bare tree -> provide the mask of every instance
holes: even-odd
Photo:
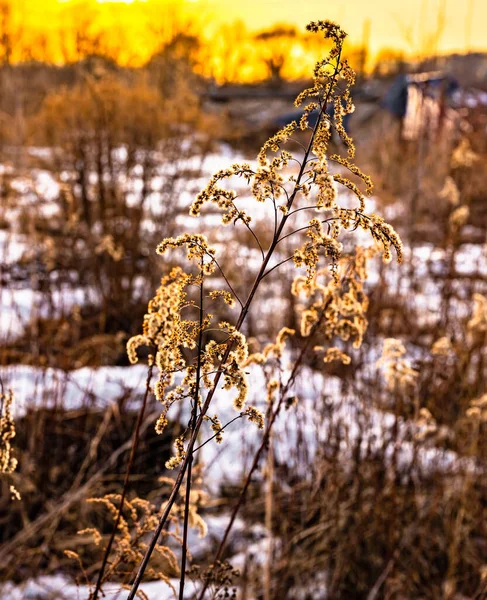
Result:
[[[295,28],[287,25],[277,25],[271,29],[260,32],[255,37],[260,47],[260,55],[267,68],[270,81],[276,84],[281,84],[283,77],[283,72],[288,62],[292,60],[290,48],[295,42],[297,38],[297,33]]]

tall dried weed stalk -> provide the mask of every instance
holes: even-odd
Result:
[[[13,417],[12,411],[14,400],[14,395],[12,390],[4,391],[3,384],[0,379],[0,476],[10,476],[16,470],[18,462],[14,455],[12,441],[16,434],[15,423]],[[12,499],[20,499],[20,494],[13,484],[9,484],[9,488],[10,494]]]
[[[175,266],[164,276],[145,316],[142,333],[127,342],[130,363],[138,362],[138,352],[146,347],[150,369],[158,372],[154,392],[162,408],[156,427],[159,433],[168,427],[171,409],[182,406],[188,413],[187,425],[175,440],[175,450],[165,467],[176,471],[172,489],[159,514],[127,598],[134,599],[155,549],[160,553],[159,538],[166,530],[183,494],[179,599],[183,598],[188,557],[188,530],[194,523],[194,473],[198,447],[207,442],[222,443],[225,427],[211,406],[216,393],[232,393],[237,418],[246,418],[263,431],[262,440],[212,567],[202,578],[200,599],[226,569],[221,562],[223,549],[251,478],[266,447],[275,420],[288,399],[297,373],[309,352],[320,352],[325,362],[340,361],[347,365],[351,360],[343,345],[350,340],[355,348],[360,347],[367,325],[367,297],[364,291],[368,258],[380,249],[385,262],[391,261],[393,249],[401,262],[402,244],[394,229],[378,215],[366,213],[366,197],[372,193],[372,182],[354,162],[355,146],[343,126],[343,117],[354,110],[350,90],[356,76],[342,54],[346,34],[339,26],[326,20],[309,23],[307,31],[322,35],[332,45],[328,56],[315,65],[312,86],[298,95],[295,105],[304,109],[301,119],[282,128],[262,146],[256,167],[237,163],[216,173],[194,201],[189,212],[197,219],[211,203],[221,212],[223,226],[233,225],[245,228],[253,238],[258,259],[250,288],[237,294],[231,274],[224,270],[225,257],[203,233],[186,233],[162,241],[156,250],[161,256],[186,251],[187,267]],[[250,352],[245,333],[245,322],[265,278],[276,275],[280,266],[292,260],[298,272],[291,291],[299,299],[301,332],[285,328],[260,351]],[[250,385],[247,370],[250,364],[277,365],[281,375],[268,381],[267,406],[263,411],[246,403]],[[253,207],[260,203],[270,207],[270,242],[265,242],[253,227]],[[346,232],[359,229],[369,232],[376,248],[347,247]],[[96,600],[111,568],[107,568],[112,542],[119,543],[114,531],[92,597]],[[213,306],[221,301],[237,311],[233,319],[215,322]],[[238,177],[248,185],[249,196],[238,195],[224,183]],[[330,142],[335,131],[344,147],[344,155],[329,152]],[[293,337],[301,338],[297,355],[285,345]],[[287,377],[282,376],[281,358],[292,361]],[[129,548],[134,535],[127,531],[123,541]],[[128,510],[123,501],[118,504],[118,516]],[[284,248],[292,241],[293,252],[285,256]],[[298,148],[296,156],[289,149]]]

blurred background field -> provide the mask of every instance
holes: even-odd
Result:
[[[3,598],[87,598],[102,553],[81,530],[96,527],[108,538],[112,521],[109,513],[86,502],[89,497],[120,492],[137,410],[144,392],[146,367],[129,365],[124,345],[139,332],[149,299],[172,263],[154,253],[163,237],[203,229],[223,254],[223,263],[235,290],[245,292],[254,276],[259,254],[247,229],[219,227],[219,215],[208,210],[198,223],[188,215],[189,205],[214,172],[238,160],[254,164],[261,144],[280,127],[300,115],[292,100],[307,84],[314,63],[328,50],[302,28],[308,18],[336,18],[353,32],[345,51],[358,76],[353,92],[356,109],[345,125],[357,144],[357,162],[376,184],[366,209],[384,216],[399,231],[405,246],[405,263],[386,267],[377,258],[370,261],[366,287],[370,297],[369,328],[362,348],[352,351],[350,366],[311,359],[295,383],[297,402],[281,415],[274,433],[270,491],[263,472],[255,478],[226,555],[241,573],[234,582],[242,599],[487,599],[487,389],[487,46],[478,32],[487,15],[487,5],[471,0],[460,7],[444,0],[375,7],[370,15],[312,2],[305,8],[289,3],[236,3],[234,10],[218,2],[44,2],[0,0],[0,381],[15,394],[16,437],[12,440],[19,468],[0,480],[0,577]],[[223,447],[204,446],[200,457],[208,500],[201,510],[209,534],[193,540],[193,557],[203,564],[214,555],[228,515],[259,442],[259,432],[250,432],[238,422],[226,433]],[[159,503],[167,496],[164,464],[171,452],[172,434],[156,435],[157,401],[151,397],[128,493]],[[288,292],[294,275],[291,263],[275,278],[267,278],[245,327],[246,336],[257,343],[276,335],[282,326],[296,327],[296,298]],[[261,240],[271,239],[273,223],[258,205],[253,222]],[[405,349],[387,364],[378,364],[387,338],[400,339]],[[252,403],[262,406],[266,385],[257,369],[251,370]],[[169,594],[166,584],[148,581],[145,590],[150,600]],[[90,566],[85,575],[63,551],[74,548]],[[219,414],[233,416],[227,393],[217,398]],[[176,438],[181,426],[176,417],[171,430]],[[11,499],[10,484],[18,490],[21,499]]]

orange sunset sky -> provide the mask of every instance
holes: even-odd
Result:
[[[65,25],[77,19],[89,18],[95,25],[124,41],[121,45],[122,49],[130,48],[132,61],[142,60],[148,49],[147,26],[156,23],[163,24],[169,11],[177,10],[183,17],[199,24],[209,40],[213,31],[223,24],[241,20],[249,30],[263,29],[277,23],[289,23],[303,28],[308,21],[315,19],[331,19],[339,22],[348,33],[352,44],[360,45],[364,35],[365,22],[369,22],[368,46],[373,55],[385,47],[399,49],[412,56],[417,56],[425,53],[476,50],[487,50],[487,36],[485,32],[487,20],[487,0],[131,0],[13,0],[16,21],[20,23],[26,36],[31,35],[33,41],[40,34],[51,44],[50,39]]]

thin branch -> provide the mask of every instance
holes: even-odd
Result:
[[[150,390],[150,384],[152,377],[154,365],[152,363],[148,369],[145,391],[141,407],[138,416],[133,436],[133,440],[125,475],[124,484],[116,517],[110,538],[105,551],[93,593],[92,600],[97,600],[103,580],[103,576],[107,565],[110,553],[120,522],[127,492],[135,455],[139,440],[141,426]]]
[[[314,335],[320,326],[325,316],[326,310],[331,300],[328,300],[322,310],[320,317],[313,327],[295,362],[290,375],[284,387],[281,389],[279,398],[276,408],[272,412],[261,443],[256,453],[251,467],[248,473],[243,487],[238,500],[235,506],[213,562],[215,563],[220,560],[226,545],[227,540],[237,516],[245,500],[246,494],[254,473],[258,467],[261,456],[268,445],[273,426],[279,414],[285,399],[294,382],[306,354],[313,340]],[[198,596],[198,600],[203,600],[208,584],[206,580]]]
[[[215,433],[215,434],[193,450],[193,453],[196,452],[202,448],[207,444],[214,439],[229,426],[237,420],[243,417],[243,414],[241,413],[227,423],[218,430]]]
[[[299,165],[299,166],[300,168],[302,164],[298,159],[293,156],[288,159],[294,161]],[[300,144],[303,149],[305,149],[305,147],[301,144]],[[296,141],[298,140],[293,140]]]
[[[296,209],[289,213],[289,216],[301,211],[313,209],[317,209],[320,207],[317,205],[312,205],[308,206],[302,207]]]
[[[266,277],[273,271],[279,267],[293,259],[294,255],[294,254],[281,261],[269,269],[263,274],[262,279]]]
[[[192,450],[189,459],[187,473],[184,514],[182,552],[180,583],[179,592],[179,600],[184,600],[184,593],[188,547],[187,542],[188,538],[189,520],[189,511],[191,491],[192,464],[193,464],[194,453]],[[196,380],[190,426],[191,433],[193,434],[196,426],[198,411],[198,403],[202,362],[203,346],[203,331],[204,311],[203,307],[204,297],[204,278],[201,276],[200,289],[199,328],[197,350],[197,357]],[[201,268],[203,268],[203,258],[202,260]]]
[[[282,189],[286,197],[286,200],[289,201],[289,196],[288,192],[283,184],[276,182],[271,182],[271,187],[273,195],[274,195],[274,185]],[[299,165],[302,164],[298,161],[297,161]]]
[[[306,230],[309,229],[309,224],[305,226],[304,226],[293,231],[281,237],[278,241],[278,243],[280,243],[287,238],[298,233]],[[320,222],[322,223],[326,223],[330,221],[338,219],[335,217],[334,218],[326,219]]]
[[[257,243],[262,255],[263,260],[265,256],[265,255],[264,251],[260,242],[257,236],[253,230],[250,226],[245,220],[242,216],[236,217],[235,224],[237,220],[241,220],[254,238]],[[239,214],[241,212],[236,206],[233,200],[232,199],[232,204],[235,209],[235,210],[239,211]]]
[[[289,142],[289,141],[297,143],[305,152],[306,150],[306,149],[305,145],[295,138],[290,137],[287,141]]]
[[[305,226],[304,226],[293,231],[280,238],[278,242],[279,243],[291,236],[303,231],[308,230],[309,228],[309,224]]]
[[[277,230],[278,224],[278,211],[275,199],[273,195],[272,199],[274,210],[274,238],[275,238]]]
[[[215,263],[226,283],[229,288],[242,308],[243,308],[243,304],[239,297],[231,285],[223,270],[215,257],[206,250],[202,245],[197,242],[196,241],[196,245],[202,249],[206,255],[208,255]]]

